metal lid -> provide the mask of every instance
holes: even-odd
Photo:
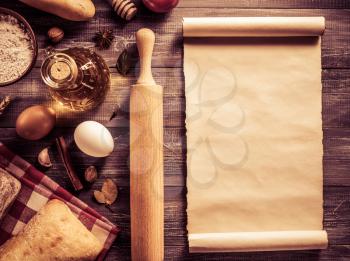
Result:
[[[63,89],[68,88],[74,84],[77,78],[78,72],[78,68],[76,63],[73,58],[68,55],[64,53],[55,53],[47,57],[44,61],[41,68],[41,74],[42,78],[46,84],[50,87],[57,89]]]

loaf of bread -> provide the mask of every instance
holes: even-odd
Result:
[[[22,260],[29,261],[42,261],[61,260],[59,261],[77,260],[92,261],[96,259],[103,247],[99,240],[75,217],[66,204],[55,199],[50,201],[34,216],[20,233],[16,236],[7,241],[4,245],[0,247],[0,261],[18,261]]]
[[[0,168],[0,222],[17,196],[19,192],[21,187],[21,183],[14,177],[8,173],[4,170]]]

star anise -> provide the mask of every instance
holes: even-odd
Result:
[[[103,29],[105,30],[100,30],[100,31],[96,33],[93,39],[95,42],[95,46],[102,50],[103,49],[108,49],[111,45],[114,38],[113,31],[114,30],[108,29]]]

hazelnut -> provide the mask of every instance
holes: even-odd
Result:
[[[94,166],[90,166],[85,170],[84,177],[85,175],[85,180],[88,182],[92,183],[96,180],[98,175],[97,172],[96,168]]]
[[[64,31],[61,29],[57,27],[53,27],[50,29],[49,30],[47,34],[49,38],[53,43],[57,43],[63,39],[64,35]]]

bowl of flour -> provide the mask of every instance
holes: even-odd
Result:
[[[38,51],[37,43],[35,35],[29,23],[19,14],[11,10],[4,8],[0,8],[0,86],[12,84],[20,79],[31,70],[35,63]]]

